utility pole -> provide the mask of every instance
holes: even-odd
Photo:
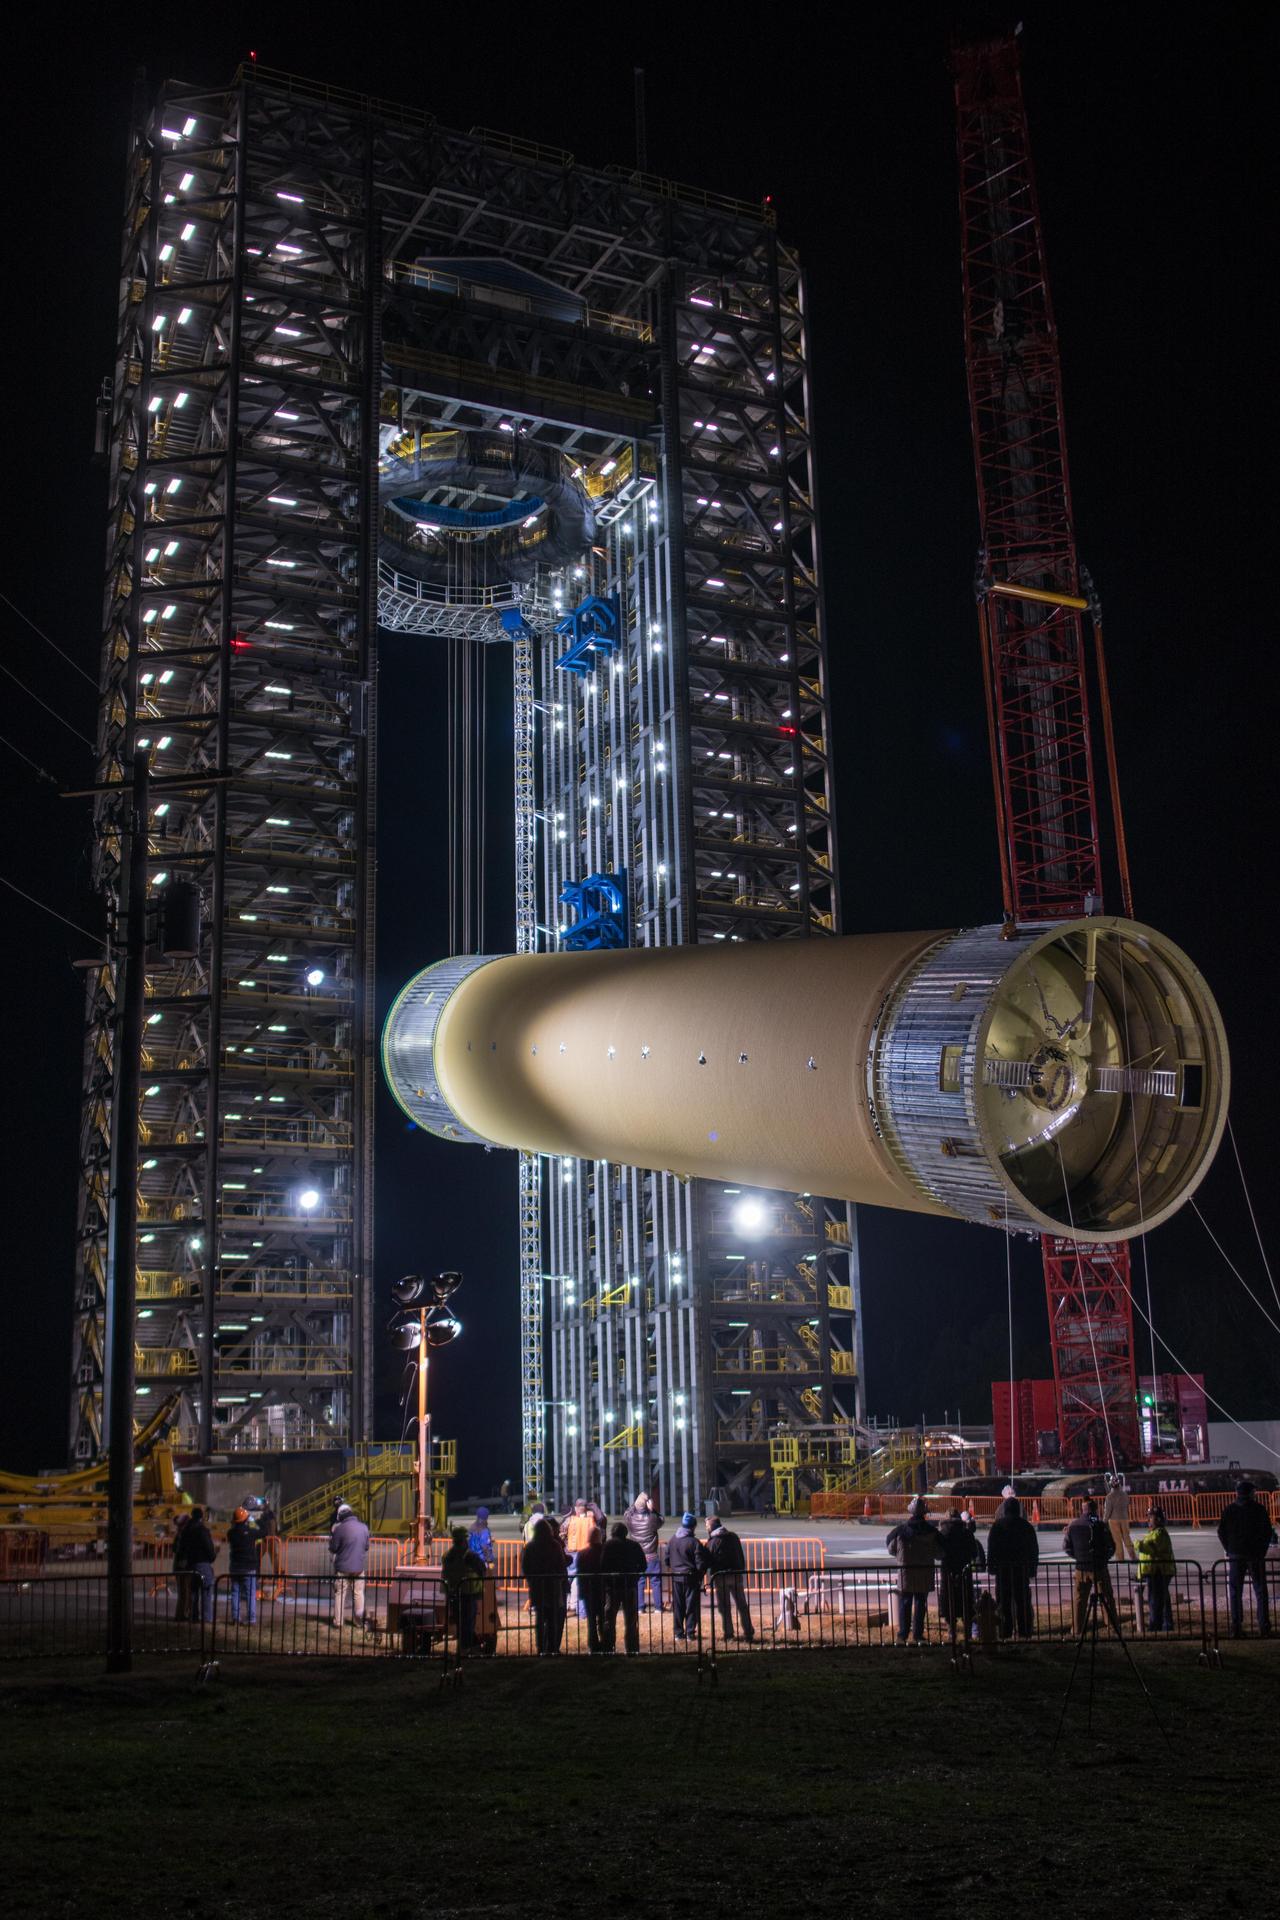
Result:
[[[112,1218],[107,1360],[108,1450],[107,1570],[108,1574],[107,1669],[111,1672],[128,1672],[132,1665],[132,1595],[134,1439],[137,1186],[137,1140],[145,985],[147,849],[150,779],[146,749],[135,752],[125,852],[127,864],[125,950],[120,1009],[116,1023],[113,1119],[115,1186],[111,1198]]]

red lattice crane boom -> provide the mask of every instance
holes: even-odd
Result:
[[[1071,918],[1101,910],[1103,892],[1098,799],[1094,771],[1086,617],[1092,630],[1096,697],[1102,719],[1123,910],[1133,914],[1116,778],[1099,609],[1077,553],[1063,418],[1061,371],[1015,38],[957,49],[954,60],[961,212],[966,361],[981,531],[976,592],[994,782],[1005,920],[1011,927]],[[1062,1463],[1080,1468],[1133,1464],[1140,1459],[1128,1243],[1087,1246],[1049,1235],[1042,1241]]]

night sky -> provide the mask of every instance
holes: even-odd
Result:
[[[949,39],[1011,24],[990,7],[689,9],[657,4],[638,10],[500,7],[485,14],[393,10],[387,36],[350,39],[323,9],[287,10],[306,38],[271,24],[286,10],[220,8],[198,42],[127,26],[8,49],[7,561],[0,589],[90,676],[97,675],[105,479],[90,463],[95,390],[112,367],[125,138],[134,71],[214,83],[254,47],[264,63],[571,149],[588,165],[632,159],[632,65],[646,66],[652,170],[751,199],[770,193],[807,269],[846,930],[974,924],[1000,915],[994,829],[971,581],[977,529],[962,357]],[[1081,550],[1103,596],[1137,912],[1191,951],[1219,997],[1234,1051],[1236,1138],[1267,1250],[1280,1212],[1254,1027],[1272,1002],[1274,626],[1261,451],[1274,362],[1270,218],[1262,188],[1276,116],[1274,23],[1261,9],[1031,6],[1023,8],[1025,77],[1063,357],[1072,474]],[[58,1464],[66,1445],[82,1001],[83,938],[3,888],[4,1333],[0,1336],[0,1465]],[[409,1134],[386,1092],[379,1093],[377,1297],[404,1270],[461,1267],[463,1336],[432,1372],[437,1432],[459,1436],[463,1487],[484,1490],[519,1467],[515,1163]],[[868,1403],[878,1415],[990,1417],[989,1381],[1007,1371],[1005,1243],[984,1230],[867,1211],[861,1215]],[[60,801],[53,785],[86,782],[96,699],[90,683],[0,602],[1,657],[65,722],[0,677],[0,784],[6,825],[0,875],[90,929],[86,803]],[[430,642],[385,636],[381,653],[380,1008],[409,973],[444,951],[444,678]],[[1235,1415],[1280,1415],[1280,1334],[1270,1328],[1188,1209],[1146,1250],[1157,1327]],[[1279,1318],[1228,1141],[1199,1198],[1206,1219],[1247,1281]],[[509,944],[509,720],[493,732],[491,948]],[[1014,1244],[1014,1363],[1019,1373],[1049,1370],[1038,1247]],[[380,1434],[400,1429],[390,1354],[381,1353]]]

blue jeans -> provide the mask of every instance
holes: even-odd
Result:
[[[1234,1554],[1228,1554],[1228,1578],[1230,1625],[1233,1635],[1242,1632],[1243,1592],[1246,1575],[1250,1578],[1255,1600],[1255,1619],[1259,1634],[1270,1634],[1269,1607],[1266,1580],[1265,1556],[1250,1557]]]
[[[239,1623],[241,1596],[243,1595],[247,1611],[247,1624],[253,1624],[256,1620],[257,1572],[233,1571],[230,1576],[230,1618],[233,1623]]]
[[[646,1556],[646,1566],[644,1575],[637,1577],[637,1599],[640,1612],[646,1610],[647,1604],[645,1596],[646,1582],[648,1583],[653,1605],[660,1610],[663,1604],[663,1584],[660,1558],[655,1554]]]
[[[913,1592],[900,1591],[898,1597],[898,1640],[905,1644],[910,1630],[915,1639],[922,1640],[925,1636],[925,1630],[928,1599],[928,1592]]]
[[[192,1585],[192,1617],[195,1617],[195,1602],[198,1596],[200,1617],[204,1623],[212,1623],[214,1615],[214,1566],[210,1563],[199,1563],[189,1569]]]

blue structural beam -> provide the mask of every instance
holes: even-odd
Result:
[[[556,663],[558,669],[584,675],[594,671],[601,659],[609,656],[620,643],[620,620],[619,605],[616,599],[590,595],[556,624],[554,631],[571,642],[566,652]]]
[[[413,498],[400,496],[390,500],[390,506],[405,517],[420,524],[460,530],[485,530],[520,524],[543,509],[546,503],[541,497],[533,496],[514,499],[498,508],[490,510],[466,510]]]
[[[629,943],[629,913],[625,871],[618,874],[595,873],[578,882],[566,883],[559,896],[559,901],[576,915],[575,921],[561,936],[561,949],[566,950],[591,950],[626,947]]]

